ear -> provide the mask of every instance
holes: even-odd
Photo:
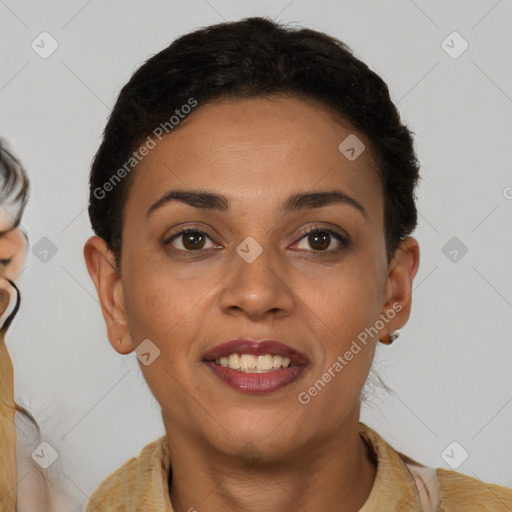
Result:
[[[412,289],[413,281],[419,266],[419,245],[416,239],[411,236],[403,240],[395,252],[393,259],[389,265],[385,293],[385,303],[381,313],[381,318],[388,319],[384,321],[384,326],[379,332],[379,340],[386,344],[390,343],[390,334],[393,330],[402,328],[408,321],[410,314],[412,298]]]
[[[93,236],[86,243],[84,247],[84,256],[88,271],[96,288],[107,329],[108,338],[113,348],[121,354],[128,354],[134,350],[128,328],[125,306],[123,289],[121,276],[117,273],[114,255],[103,239],[97,236]]]

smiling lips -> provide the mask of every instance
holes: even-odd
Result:
[[[216,376],[228,385],[240,391],[256,394],[268,393],[282,388],[298,379],[309,363],[308,358],[303,354],[288,346],[273,340],[256,341],[237,339],[219,345],[207,351],[203,356],[203,360]]]

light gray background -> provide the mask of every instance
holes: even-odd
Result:
[[[424,464],[451,469],[440,454],[455,440],[470,454],[457,471],[497,484],[512,486],[512,449],[511,328],[512,288],[511,245],[512,176],[510,171],[512,71],[510,64],[512,2],[508,1],[325,1],[277,0],[257,2],[222,0],[120,2],[93,0],[51,2],[0,0],[0,135],[7,137],[29,171],[32,193],[23,221],[32,245],[20,282],[24,301],[7,340],[15,368],[17,400],[34,413],[42,426],[44,439],[56,449],[60,458],[49,471],[82,507],[99,482],[164,432],[159,410],[142,377],[135,355],[120,356],[109,346],[95,291],[83,261],[82,248],[91,231],[86,210],[88,169],[116,95],[137,67],[180,35],[200,26],[255,15],[267,15],[327,32],[343,40],[387,82],[403,116],[415,135],[424,178],[418,191],[420,224],[415,234],[421,245],[421,263],[414,287],[412,317],[394,346],[378,348],[378,372],[397,394],[390,396],[377,392],[361,418],[396,448]],[[43,30],[49,32],[60,46],[48,59],[42,59],[30,46]],[[455,30],[470,44],[468,50],[454,60],[440,45]],[[441,249],[454,236],[466,245],[469,252],[453,263]],[[57,254],[44,263],[31,250],[45,236],[57,246]]]

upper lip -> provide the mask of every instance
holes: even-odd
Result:
[[[278,355],[289,358],[291,363],[297,365],[304,365],[309,363],[309,360],[305,354],[285,344],[278,341],[266,339],[260,341],[256,341],[244,339],[234,339],[215,346],[203,354],[203,361],[213,361],[234,353],[241,354],[248,354],[261,355],[265,354]]]

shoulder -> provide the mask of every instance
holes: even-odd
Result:
[[[105,510],[114,511],[124,511],[128,505],[135,505],[142,492],[147,489],[145,480],[155,471],[165,471],[164,455],[166,455],[167,437],[165,435],[143,447],[139,455],[130,459],[104,480],[100,484],[91,496],[86,508],[86,512],[97,512]]]
[[[413,494],[417,494],[419,502],[417,510],[435,510],[439,512],[512,512],[512,489],[498,485],[486,483],[480,480],[458,472],[441,468],[427,467],[401,452],[397,451],[375,432],[364,424],[360,424],[363,437],[369,440],[372,448],[377,457],[379,464],[386,473],[386,487],[393,481],[405,488],[409,475],[416,489]],[[379,477],[379,466],[376,473]]]
[[[439,485],[439,492],[441,507],[441,511],[448,511],[452,512],[470,510],[473,512],[489,512],[508,511],[512,510],[512,489],[494,484],[489,484],[455,471],[438,468],[436,472]]]

